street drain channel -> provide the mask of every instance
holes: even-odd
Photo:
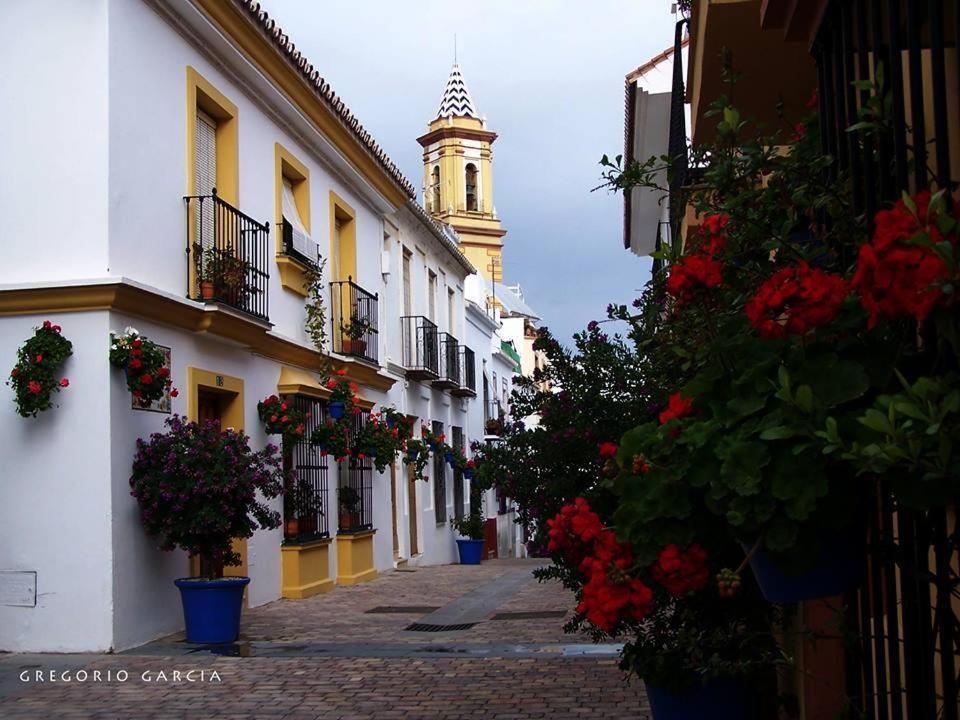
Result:
[[[365,614],[419,614],[423,615],[431,613],[440,609],[438,606],[379,606],[365,611]]]
[[[429,624],[423,623],[413,623],[405,628],[406,631],[417,632],[431,632],[429,633],[466,630],[471,628],[477,623],[467,623],[444,625]]]
[[[494,615],[490,620],[519,620],[538,619],[563,618],[568,612],[564,610],[551,610],[549,611],[529,611],[507,612],[499,613]]]

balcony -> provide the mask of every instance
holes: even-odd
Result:
[[[439,379],[439,335],[437,327],[432,321],[422,316],[401,316],[403,352],[403,366],[409,379],[416,380],[433,381]]]
[[[262,320],[268,320],[268,247],[269,225],[259,223],[221,199],[214,191],[211,195],[185,196],[188,243],[187,257],[188,273],[188,297],[201,302],[220,303]]]
[[[460,369],[459,346],[457,339],[448,333],[439,333],[439,378],[433,382],[433,386],[439,389],[456,390],[460,388]]]
[[[378,356],[378,296],[368,292],[352,281],[352,277],[345,281],[336,281],[331,283],[332,348],[335,353],[351,356],[379,365]]]
[[[485,412],[485,421],[484,426],[485,432],[489,435],[500,435],[503,429],[503,423],[505,416],[503,408],[498,400],[488,400],[485,404],[484,410]]]
[[[461,344],[458,351],[459,380],[460,384],[458,388],[451,389],[451,395],[459,397],[467,397],[471,398],[476,397],[475,360],[475,355],[473,350]]]

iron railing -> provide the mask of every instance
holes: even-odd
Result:
[[[370,293],[352,281],[352,277],[345,281],[331,281],[331,305],[332,337],[333,351],[343,355],[351,355],[379,365],[378,306],[378,295]]]
[[[439,371],[439,377],[434,384],[438,387],[444,389],[458,389],[460,385],[460,369],[459,344],[456,338],[448,333],[440,332],[439,337],[440,364]]]
[[[434,488],[435,519],[438,526],[445,524],[447,519],[446,496],[446,463],[442,452],[433,452]],[[443,424],[437,421],[433,421],[432,426],[432,431],[435,435],[439,435],[443,433]]]
[[[304,433],[301,439],[291,442],[287,438],[283,439],[284,460],[291,471],[291,479],[284,491],[284,543],[303,543],[329,537],[329,459],[310,443],[311,432],[326,421],[326,401],[299,395],[291,397],[294,407],[305,415]]]
[[[361,532],[372,529],[373,507],[373,485],[372,481],[373,465],[371,458],[359,458],[352,456],[338,463],[338,534],[345,534]],[[364,411],[355,416],[353,432],[358,434],[369,419],[369,413]]]
[[[932,185],[953,191],[956,174],[951,172],[951,158],[960,159],[960,147],[949,145],[949,129],[958,127],[957,102],[960,92],[960,55],[956,50],[960,31],[960,2],[883,0],[834,0],[828,4],[811,50],[818,67],[820,124],[824,150],[835,158],[832,171],[849,175],[854,209],[872,223],[875,212],[905,192],[911,193]],[[958,719],[960,628],[956,613],[959,559],[956,509],[919,512],[898,506],[888,488],[877,483],[872,499],[864,503],[868,546],[864,580],[846,600],[847,619],[854,630],[848,660],[848,688],[854,716],[876,720]],[[866,103],[877,95],[882,96],[885,115],[870,132],[847,132]],[[951,52],[952,81],[947,82],[946,50]]]
[[[436,325],[426,317],[420,316],[401,316],[403,365],[409,378],[419,380],[434,380],[439,378],[439,333]]]
[[[262,320],[269,319],[268,306],[269,265],[268,252],[269,224],[256,221],[220,198],[214,189],[211,195],[184,196],[188,240],[187,249],[188,297],[197,301],[222,303]]]
[[[460,397],[476,397],[475,356],[473,350],[463,345],[460,345],[458,362],[459,368],[459,387],[451,390],[451,394]]]

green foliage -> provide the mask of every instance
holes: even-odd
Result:
[[[17,351],[17,361],[6,383],[14,389],[14,401],[18,413],[23,417],[36,417],[38,413],[53,407],[52,395],[69,385],[68,378],[58,378],[59,368],[72,353],[72,343],[61,335],[61,327],[46,320],[41,327],[35,328],[34,335],[26,340]]]

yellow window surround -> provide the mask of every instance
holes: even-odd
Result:
[[[330,214],[330,246],[331,268],[330,280],[335,281],[345,281],[351,276],[355,282],[357,278],[356,263],[356,213],[352,206],[331,190],[329,194]],[[339,235],[339,248],[335,242],[338,220],[340,224]],[[333,258],[335,252],[338,257]]]
[[[216,184],[217,194],[225,201],[235,206],[239,204],[238,141],[238,107],[192,67],[186,67],[187,90],[186,102],[187,136],[186,147],[187,195],[196,195],[194,171],[197,111],[201,110],[217,121],[216,138]]]
[[[309,168],[279,143],[275,143],[275,196],[276,218],[276,256],[282,287],[302,296],[307,297],[306,274],[307,267],[298,260],[285,254],[281,229],[282,217],[282,201],[283,183],[285,178],[291,185],[297,210],[306,230],[311,233],[310,183]]]

